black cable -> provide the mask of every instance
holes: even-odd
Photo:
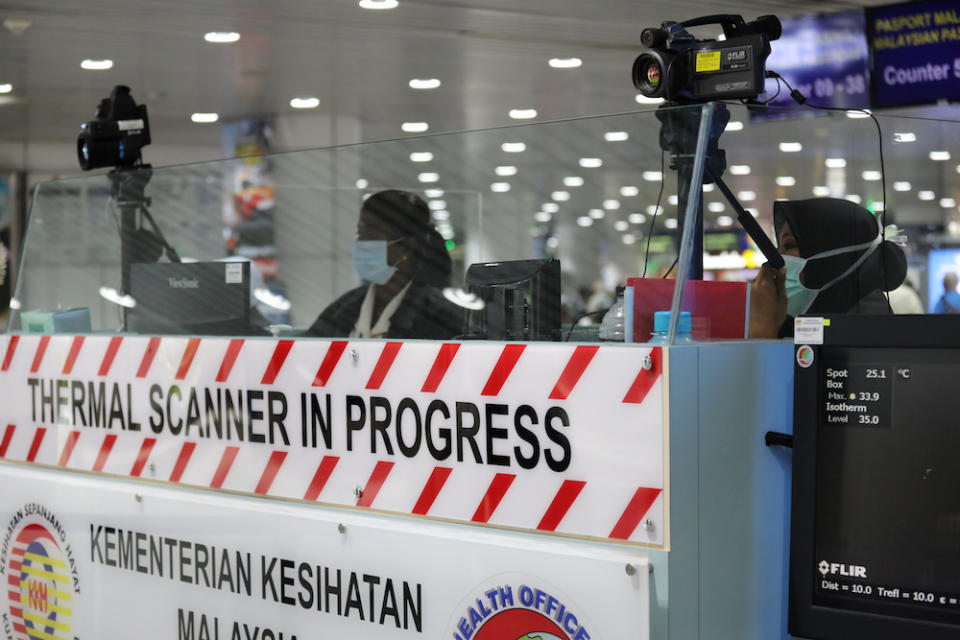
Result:
[[[596,315],[601,314],[605,314],[610,308],[590,312],[586,312],[582,313],[575,318],[572,322],[565,338],[563,341],[569,341],[571,335],[575,326],[576,326],[579,321],[587,317]]]
[[[679,255],[678,255],[667,271],[662,277],[663,279],[667,279],[674,269],[678,263],[679,257]]]
[[[772,97],[765,101],[761,103],[764,107],[768,105],[779,96],[782,90],[781,79],[778,75],[773,77],[777,82],[777,91]]]
[[[645,278],[647,271],[649,258],[650,244],[653,234],[654,226],[657,216],[660,210],[661,201],[665,182],[664,169],[664,150],[661,150],[660,165],[661,182],[657,200],[652,217],[649,230],[645,252],[643,273],[641,277]]]
[[[881,243],[886,229],[885,219],[886,211],[886,187],[882,129],[878,120],[871,111],[861,108],[826,107],[809,103],[804,95],[800,91],[793,88],[786,79],[776,72],[767,70],[766,76],[783,81],[791,92],[791,97],[801,106],[805,105],[817,110],[843,112],[856,111],[866,114],[873,122],[877,130],[882,189],[883,207],[880,214],[881,234]],[[883,272],[884,283],[886,283],[887,272],[886,265],[886,253],[881,250],[881,268]],[[893,313],[889,300],[889,296],[883,287],[881,287],[882,294],[887,303],[888,311]]]

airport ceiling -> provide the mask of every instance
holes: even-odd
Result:
[[[262,114],[300,115],[289,103],[293,97],[316,96],[320,105],[308,113],[359,119],[358,138],[339,137],[338,144],[403,137],[402,122],[428,122],[430,133],[476,129],[520,122],[508,116],[511,109],[536,109],[536,121],[639,110],[629,72],[639,46],[639,31],[667,19],[685,19],[709,13],[741,13],[749,20],[766,13],[786,17],[888,3],[884,0],[835,1],[819,0],[399,0],[398,8],[369,11],[348,0],[0,0],[0,18],[7,28],[0,30],[0,84],[11,83],[13,91],[0,97],[0,143],[62,143],[66,154],[72,154],[79,124],[91,118],[97,103],[115,83],[131,85],[135,99],[149,106],[154,143],[218,148],[220,127],[190,122],[193,112],[217,112],[222,122]],[[239,42],[214,45],[204,40],[205,32],[239,32]],[[104,71],[81,70],[83,59],[112,59],[114,68]],[[549,58],[580,58],[583,65],[574,69],[550,68]],[[441,79],[440,88],[419,91],[408,86],[411,79]],[[903,162],[903,171],[917,171],[916,184],[922,183],[924,171],[918,163]],[[936,188],[938,197],[958,185],[940,178]],[[941,107],[941,113],[960,121],[956,107]],[[933,203],[928,217],[934,222],[943,214]],[[779,195],[765,189],[759,198]]]

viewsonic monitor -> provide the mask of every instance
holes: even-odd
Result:
[[[960,638],[960,353],[960,316],[846,316],[800,320],[813,323],[795,345],[795,387],[789,631],[794,636],[818,640],[942,640]]]
[[[247,335],[250,331],[250,262],[196,262],[192,263],[135,263],[131,265],[130,293],[136,304],[127,314],[128,331],[150,334],[217,335]]]
[[[465,337],[471,339],[534,341],[560,341],[561,306],[560,287],[560,262],[556,259],[539,259],[472,264],[466,272],[465,288],[482,302],[482,308],[468,311]]]

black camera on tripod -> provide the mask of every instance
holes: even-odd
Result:
[[[146,106],[136,104],[130,93],[130,88],[122,85],[116,85],[109,96],[100,101],[94,119],[81,125],[81,132],[78,137],[77,146],[78,161],[83,171],[104,167],[115,167],[119,168],[132,167],[140,161],[142,148],[151,142],[150,132]]]
[[[763,16],[747,24],[740,15],[721,14],[700,17],[682,22],[664,21],[660,28],[646,28],[641,34],[641,42],[645,48],[635,60],[632,72],[634,85],[642,95],[652,98],[663,98],[672,103],[686,103],[728,99],[755,99],[764,90],[765,62],[771,51],[770,42],[779,38],[782,30],[779,19],[773,15]],[[712,24],[722,25],[725,40],[699,40],[687,32],[686,28]]]

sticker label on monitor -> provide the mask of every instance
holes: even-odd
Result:
[[[823,344],[824,322],[824,318],[820,317],[802,317],[795,318],[794,335],[794,340],[795,344],[814,344],[819,345]]]
[[[225,271],[225,282],[228,284],[239,284],[243,282],[243,263],[227,263]]]

